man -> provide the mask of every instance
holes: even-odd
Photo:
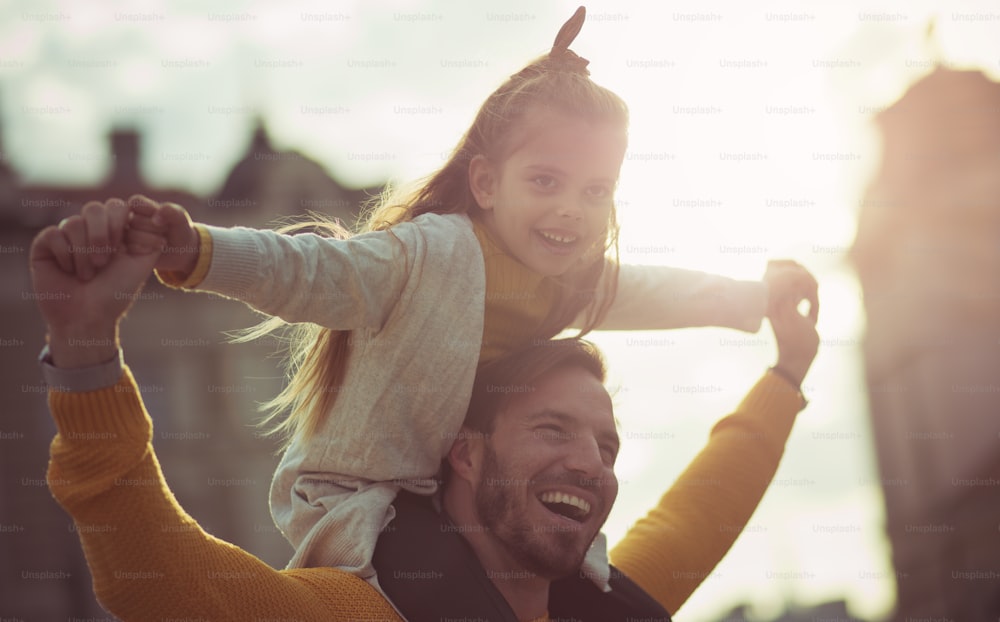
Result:
[[[556,346],[543,345],[498,364],[481,374],[465,427],[452,447],[439,513],[405,497],[399,501],[398,537],[390,528],[376,554],[384,587],[409,620],[441,619],[442,602],[465,599],[483,619],[536,620],[551,616],[599,619],[664,619],[690,592],[676,589],[671,569],[690,568],[682,545],[668,535],[673,518],[687,509],[669,491],[650,515],[636,526],[610,556],[625,575],[614,575],[610,592],[599,592],[590,581],[574,581],[582,560],[613,505],[618,486],[613,469],[619,442],[599,358],[586,347],[573,342]],[[328,567],[276,571],[248,553],[206,534],[177,504],[164,481],[150,443],[151,427],[134,381],[119,357],[118,324],[157,261],[159,239],[134,231],[126,248],[123,238],[128,211],[123,201],[87,204],[81,214],[40,232],[31,248],[31,264],[36,297],[48,327],[49,343],[42,365],[50,386],[50,407],[58,429],[48,473],[50,489],[75,520],[101,603],[122,620],[174,619],[399,620],[399,613],[377,589],[355,576]],[[814,297],[815,281],[803,278],[800,295],[790,297],[770,314],[779,347],[778,363],[750,393],[736,413],[721,421],[713,437],[717,453],[726,453],[726,443],[746,443],[746,427],[765,426],[759,442],[768,447],[758,468],[742,466],[727,481],[726,495],[745,493],[753,508],[774,472],[791,424],[802,405],[798,388],[816,353],[815,307],[807,318],[795,311],[799,299]],[[423,544],[439,545],[455,552],[439,561],[453,565],[427,589],[418,586],[419,574],[393,568],[413,568]],[[697,533],[679,535],[712,550],[694,555],[711,569],[732,542],[715,534],[703,544]],[[700,462],[698,457],[685,475],[720,466]]]

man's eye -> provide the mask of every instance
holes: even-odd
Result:
[[[562,428],[553,424],[544,424],[536,427],[535,432],[537,437],[549,440],[557,440],[566,436]]]

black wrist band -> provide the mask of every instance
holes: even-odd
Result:
[[[800,410],[805,408],[808,404],[808,401],[802,392],[801,386],[789,372],[777,366],[772,366],[768,370],[782,378],[787,382],[794,387],[802,403]]]

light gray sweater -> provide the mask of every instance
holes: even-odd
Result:
[[[291,322],[309,322],[352,333],[343,386],[333,407],[309,441],[296,440],[285,453],[272,482],[271,507],[276,523],[297,550],[289,566],[333,565],[370,577],[370,559],[378,533],[395,516],[390,504],[400,486],[425,495],[435,490],[432,480],[464,419],[480,354],[485,310],[485,270],[481,249],[468,216],[426,214],[391,229],[338,240],[307,234],[292,236],[254,229],[209,227],[214,250],[209,271],[197,288],[244,301],[255,309]],[[765,314],[767,293],[763,284],[668,267],[622,265],[614,301],[600,329],[667,329],[700,326],[724,326],[756,333]]]

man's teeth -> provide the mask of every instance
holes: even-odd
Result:
[[[539,497],[540,501],[546,504],[553,503],[559,503],[571,506],[580,510],[582,516],[586,516],[590,512],[591,506],[587,501],[576,496],[566,493],[550,491],[542,493]]]
[[[562,236],[556,235],[542,231],[539,231],[541,235],[548,240],[553,241],[564,244],[569,244],[575,242],[577,238],[573,236]]]

